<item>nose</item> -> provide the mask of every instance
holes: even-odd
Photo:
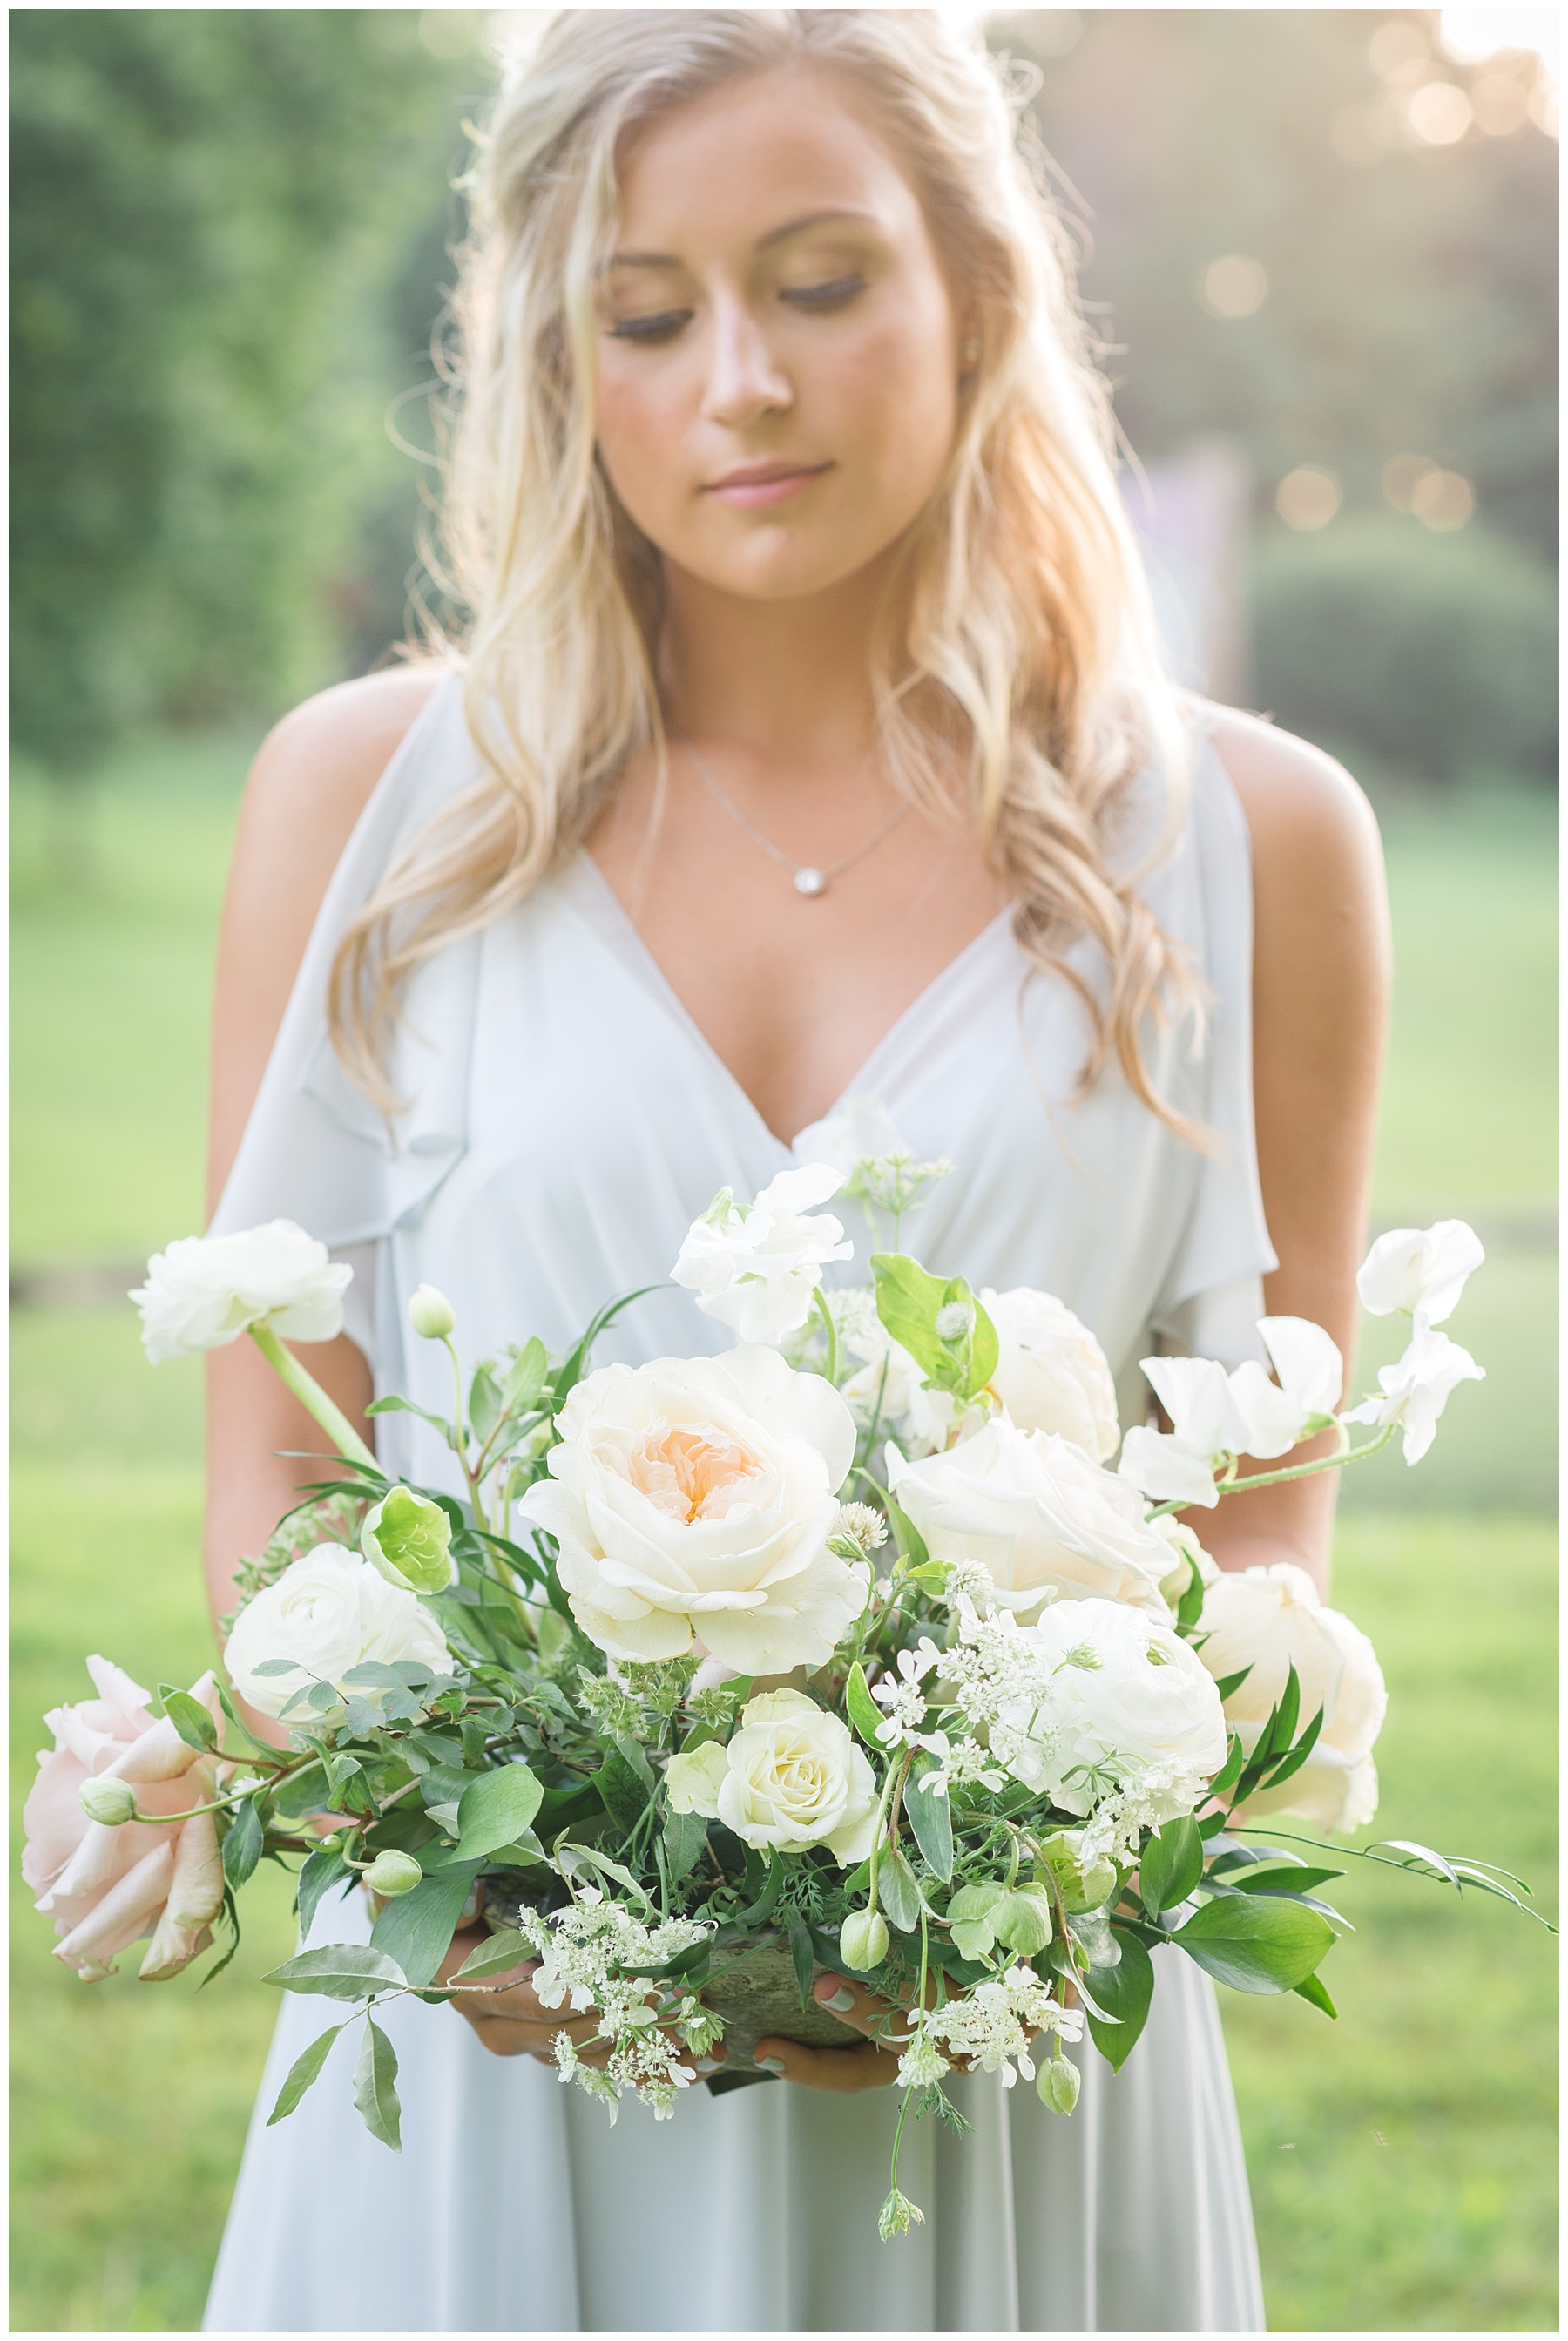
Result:
[[[726,294],[715,300],[711,314],[711,340],[703,408],[705,418],[733,427],[749,424],[769,413],[785,412],[794,403],[794,385],[778,358],[760,323],[744,302]]]

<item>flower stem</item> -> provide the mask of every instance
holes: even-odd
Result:
[[[1396,1421],[1384,1426],[1376,1438],[1359,1448],[1344,1447],[1336,1453],[1299,1465],[1242,1478],[1230,1477],[1216,1481],[1218,1495],[1242,1493],[1257,1488],[1295,1480],[1370,1457],[1386,1447],[1399,1427]],[[1190,1508],[1190,1499],[1173,1499],[1153,1508],[1146,1517],[1151,1520]]]
[[[268,1324],[258,1322],[249,1328],[251,1338],[289,1390],[300,1400],[345,1458],[381,1471],[375,1455],[356,1432],[345,1416]]]
[[[825,1327],[827,1343],[826,1379],[837,1390],[839,1365],[839,1340],[836,1325],[820,1285],[814,1290],[813,1301]]]

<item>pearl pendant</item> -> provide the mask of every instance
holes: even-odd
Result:
[[[819,868],[808,866],[795,871],[793,883],[797,892],[804,897],[812,898],[821,895],[826,890],[828,881],[824,872]]]

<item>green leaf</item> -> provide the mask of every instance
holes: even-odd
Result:
[[[511,1764],[480,1776],[462,1790],[459,1805],[460,1855],[465,1860],[480,1858],[517,1839],[531,1825],[541,1806],[543,1786],[523,1764]]]
[[[454,1428],[449,1420],[398,1395],[392,1394],[374,1400],[364,1410],[368,1416],[374,1416],[397,1411],[405,1411],[418,1416],[437,1430],[446,1445],[455,1449],[458,1444]]]
[[[1249,1665],[1234,1673],[1216,1679],[1216,1687],[1222,1702],[1234,1695],[1251,1673],[1253,1668]]]
[[[542,1341],[532,1336],[521,1350],[510,1370],[502,1386],[502,1399],[508,1413],[523,1413],[532,1409],[541,1394],[548,1371],[548,1355]]]
[[[999,1360],[999,1338],[987,1313],[966,1286],[964,1290],[974,1310],[975,1320],[969,1342],[970,1363],[965,1395],[971,1397],[984,1390],[995,1372]]]
[[[1246,1759],[1244,1747],[1239,1736],[1233,1734],[1230,1738],[1226,1762],[1211,1784],[1210,1793],[1214,1798],[1223,1798],[1239,1779]]]
[[[476,1979],[504,1972],[522,1964],[533,1961],[538,1955],[518,1930],[508,1929],[482,1943],[471,1954],[452,1979]]]
[[[222,1859],[223,1873],[231,1887],[237,1890],[246,1883],[258,1866],[263,1848],[263,1830],[254,1798],[246,1798],[233,1811],[231,1825],[223,1840]]]
[[[886,1330],[910,1352],[936,1387],[957,1392],[963,1380],[963,1371],[950,1346],[936,1332],[936,1315],[953,1295],[948,1280],[933,1277],[908,1255],[903,1254],[875,1254],[872,1259],[878,1315]]]
[[[871,1697],[861,1662],[857,1659],[851,1667],[845,1689],[845,1707],[850,1720],[862,1739],[880,1755],[887,1755],[886,1746],[877,1737],[878,1729],[886,1720],[883,1712]]]
[[[1238,1891],[1248,1892],[1306,1894],[1314,1888],[1346,1875],[1343,1869],[1324,1868],[1313,1868],[1292,1863],[1276,1863],[1256,1866],[1226,1875],[1225,1883]]]
[[[1300,1693],[1299,1677],[1292,1662],[1288,1667],[1286,1686],[1272,1715],[1262,1744],[1256,1753],[1279,1754],[1289,1748],[1295,1734],[1299,1713]]]
[[[382,1989],[405,1987],[409,1979],[395,1961],[378,1949],[358,1945],[332,1945],[303,1952],[265,1975],[262,1979],[296,1993],[325,1996],[348,2002],[363,1999]]]
[[[291,2067],[265,2126],[273,2126],[293,2111],[323,2067],[332,2044],[350,2019],[332,2027],[319,2037],[303,2052]]]
[[[811,1997],[815,1966],[815,1957],[807,1923],[799,1911],[790,1910],[785,1919],[800,2005],[803,2011],[809,2010],[815,2004]]]
[[[503,1409],[501,1391],[487,1363],[480,1363],[471,1379],[468,1401],[469,1419],[475,1439],[482,1447],[500,1420]]]
[[[336,1844],[318,1848],[306,1858],[297,1876],[297,1903],[301,1938],[308,1937],[320,1900],[334,1884],[353,1875],[344,1861]]]
[[[1226,1894],[1205,1904],[1170,1938],[1215,1979],[1244,1993],[1272,1994],[1292,1990],[1311,1973],[1335,1940],[1334,1929],[1319,1913],[1282,1898]]]
[[[355,2073],[353,2087],[353,2101],[372,2135],[394,2151],[401,2150],[401,2109],[394,2085],[398,2067],[396,2054],[389,2038],[372,2018],[367,2017],[365,2036]]]
[[[909,1934],[918,1929],[920,1912],[920,1896],[914,1874],[901,1850],[895,1847],[883,1851],[878,1867],[878,1890],[881,1908],[890,1924],[902,1933]]]
[[[1166,1824],[1148,1842],[1140,1856],[1139,1872],[1143,1906],[1151,1918],[1176,1907],[1194,1892],[1203,1877],[1204,1844],[1196,1820],[1189,1815]]]
[[[693,1812],[680,1813],[670,1812],[667,1815],[662,1834],[669,1878],[671,1885],[677,1885],[694,1868],[700,1858],[707,1841],[707,1824],[703,1816]]]
[[[1274,1788],[1294,1775],[1306,1760],[1315,1744],[1325,1720],[1325,1710],[1320,1708],[1295,1744],[1268,1773],[1264,1785]]]
[[[944,1883],[951,1880],[954,1866],[954,1852],[950,1813],[948,1796],[921,1787],[921,1779],[940,1768],[932,1757],[922,1756],[912,1769],[904,1797],[903,1809],[928,1866]]]
[[[1122,1957],[1115,1967],[1092,1967],[1087,1978],[1090,1994],[1112,2022],[1088,2017],[1087,2027],[1096,2047],[1118,2072],[1139,2038],[1146,2020],[1155,1983],[1151,1956],[1139,1938],[1115,1926],[1112,1930]]]
[[[1177,1608],[1176,1623],[1179,1631],[1189,1633],[1197,1626],[1201,1618],[1205,1589],[1202,1575],[1196,1560],[1188,1555],[1188,1581],[1180,1597]]]
[[[1293,1991],[1318,2008],[1332,2019],[1337,2019],[1337,2009],[1329,1993],[1318,1976],[1315,1972],[1292,1987]]]
[[[371,1940],[372,1948],[397,1966],[412,1987],[422,1987],[432,1982],[450,1945],[481,1865],[473,1861],[445,1868],[426,1878],[410,1892],[387,1901],[374,1921]]]
[[[201,1752],[214,1749],[218,1743],[217,1728],[209,1711],[188,1693],[169,1686],[159,1686],[159,1695],[167,1717],[184,1743]]]
[[[624,1761],[650,1796],[657,1787],[657,1781],[640,1744],[630,1735],[619,1733],[615,1735],[615,1747]]]

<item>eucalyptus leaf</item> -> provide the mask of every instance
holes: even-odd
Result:
[[[344,1862],[339,1846],[332,1844],[319,1847],[305,1858],[297,1876],[297,1901],[299,1924],[302,1939],[308,1937],[321,1898],[337,1882],[352,1878],[353,1874]]]
[[[160,1686],[159,1692],[166,1715],[184,1744],[203,1752],[215,1748],[218,1743],[217,1728],[208,1709],[188,1693],[169,1686]]]
[[[296,1993],[324,1996],[345,2001],[362,2000],[387,1988],[403,1989],[410,1980],[398,1964],[381,1950],[365,1946],[338,1944],[303,1951],[264,1976],[262,1979]]]
[[[533,1961],[538,1955],[519,1931],[508,1929],[484,1941],[469,1956],[452,1980],[476,1979],[505,1972],[518,1966]]]

